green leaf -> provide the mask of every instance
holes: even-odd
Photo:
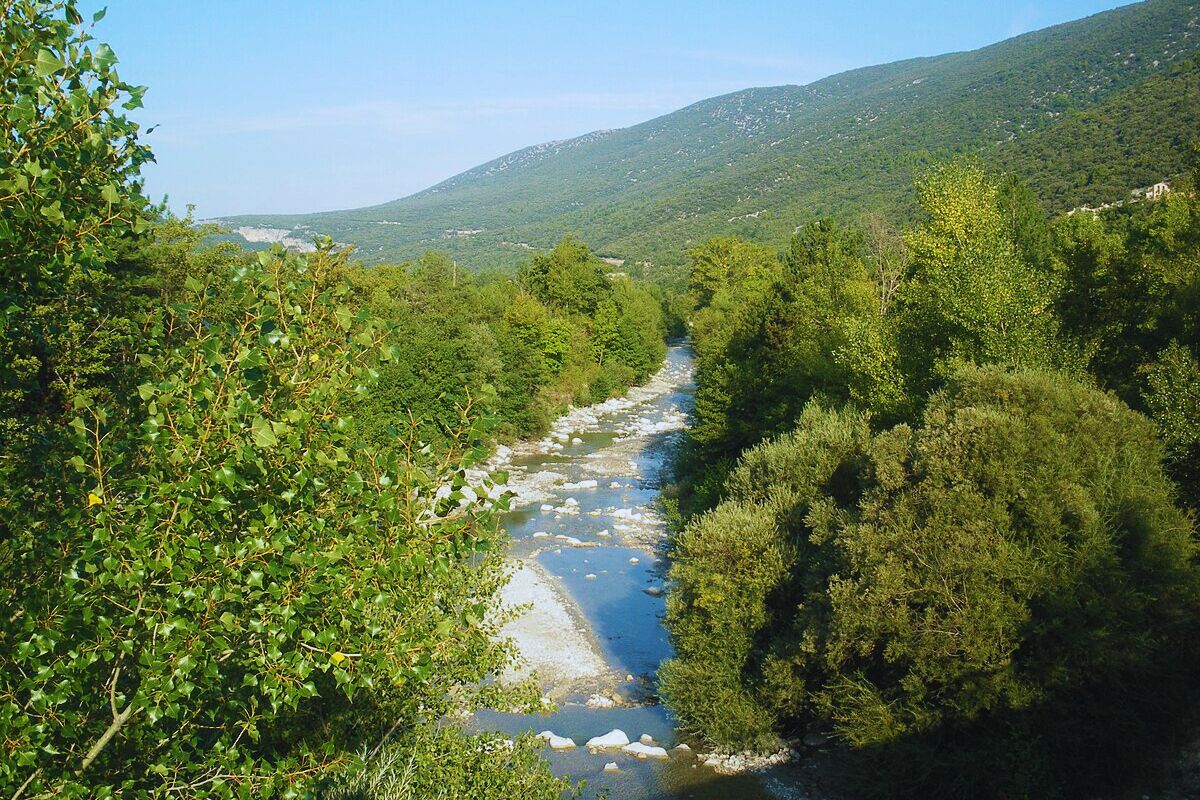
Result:
[[[120,195],[115,184],[110,183],[104,186],[101,190],[101,196],[108,204],[117,204],[120,200]]]
[[[252,433],[254,442],[257,447],[261,449],[268,449],[274,447],[278,442],[276,435],[268,421],[261,416],[256,416],[252,424]]]
[[[107,7],[103,7],[96,12],[93,16],[92,20],[93,24],[100,22],[105,16],[107,11]]]
[[[97,48],[94,57],[94,62],[99,70],[106,70],[116,63],[117,59],[112,49],[106,44],[100,44]]]
[[[35,64],[35,74],[39,77],[45,77],[51,75],[65,67],[65,62],[51,51],[45,48],[43,48],[38,51]]]

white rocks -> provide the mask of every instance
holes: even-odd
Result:
[[[659,586],[651,586],[644,589],[643,591],[647,594],[654,597],[658,597],[664,595],[664,589]]]
[[[685,743],[678,743],[673,749],[674,751],[687,752],[691,752],[690,746]]]
[[[704,766],[712,768],[719,774],[728,775],[737,774],[751,770],[760,770],[786,763],[796,758],[799,754],[788,748],[784,748],[776,752],[763,756],[747,751],[736,753],[731,753],[718,751],[707,755],[703,762]]]
[[[576,546],[584,544],[580,539],[562,534],[557,534],[555,538],[569,545]]]
[[[582,439],[578,438],[579,437],[574,437],[570,440],[572,444],[582,444]]]
[[[655,745],[655,740],[649,734],[643,733],[639,738],[639,740],[642,744],[649,745]]]
[[[553,750],[565,750],[574,749],[577,745],[572,739],[556,735],[551,731],[547,730],[537,734],[536,738],[546,741]]]
[[[541,538],[545,538],[549,537],[549,533],[545,531],[537,531],[532,534],[532,538],[536,539]]]
[[[611,537],[611,534],[607,529],[597,532],[596,536],[603,538],[607,538]]]
[[[609,489],[618,489],[622,488],[622,484],[618,481],[612,481],[609,485]]]
[[[589,573],[585,575],[585,579],[592,580],[596,579],[597,577],[598,576],[594,573]]]
[[[629,564],[634,565],[638,564],[640,562],[639,558],[635,557],[631,557],[628,561]]]
[[[555,506],[548,504],[542,504],[540,507],[540,511],[544,512],[553,511]]]
[[[614,707],[616,703],[613,699],[607,696],[599,694],[593,694],[587,699],[586,706],[590,709],[605,709]]]
[[[603,770],[605,772],[611,773],[612,772],[618,772],[620,769],[616,762],[609,762],[604,765]]]
[[[587,741],[586,747],[590,749],[607,749],[622,748],[630,744],[628,737],[621,729],[614,729],[606,734],[599,736],[593,737]]]
[[[655,746],[647,745],[639,741],[622,747],[622,752],[638,757],[640,759],[666,759],[670,756],[664,748]]]

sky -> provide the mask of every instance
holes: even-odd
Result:
[[[122,79],[150,87],[136,120],[156,129],[146,137],[157,158],[144,172],[151,198],[167,197],[177,213],[193,203],[198,219],[249,213],[297,213],[361,207],[399,198],[520,147],[643,122],[702,99],[753,86],[804,84],[850,68],[977,47],[1124,4],[1124,0],[1049,0],[1027,3],[990,0],[725,2],[622,2],[386,2],[382,0],[202,0],[84,0],[79,7],[89,13],[107,5],[107,14],[93,33],[119,56]]]

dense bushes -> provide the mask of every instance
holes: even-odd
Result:
[[[668,618],[677,657],[662,668],[662,690],[686,724],[720,746],[770,748],[783,737],[818,727],[872,762],[858,762],[859,790],[914,796],[1040,797],[1105,792],[1154,767],[1165,743],[1191,723],[1200,653],[1193,641],[1200,619],[1200,580],[1194,518],[1199,394],[1200,202],[1186,179],[1163,200],[1049,221],[1017,181],[995,182],[969,162],[936,168],[917,186],[925,217],[902,234],[873,219],[861,226],[808,224],[778,258],[736,240],[714,240],[693,251],[698,419],[683,454]]]
[[[669,617],[679,656],[663,669],[663,690],[681,716],[721,745],[769,743],[769,733],[825,725],[843,741],[888,759],[888,791],[1028,797],[1099,790],[1158,751],[1173,702],[1190,691],[1198,654],[1192,635],[1200,609],[1200,581],[1191,522],[1174,504],[1174,488],[1161,469],[1161,449],[1151,423],[1112,397],[1054,373],[962,369],[931,399],[917,427],[902,425],[872,435],[864,414],[809,405],[793,432],[748,451],[726,483],[727,499],[678,536]]]
[[[602,264],[583,244],[567,238],[550,253],[536,255],[515,280],[503,275],[474,276],[459,272],[454,263],[440,254],[429,254],[413,265],[350,269],[355,303],[394,323],[398,358],[382,367],[376,389],[359,400],[355,410],[363,435],[374,442],[388,439],[397,420],[409,414],[422,419],[421,435],[434,442],[441,436],[435,421],[453,419],[466,406],[495,422],[494,434],[505,438],[539,433],[565,405],[599,402],[650,376],[665,356],[664,302],[647,287],[622,276],[606,276]]]

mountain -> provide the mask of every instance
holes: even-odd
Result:
[[[731,233],[770,243],[783,243],[799,224],[818,215],[847,215],[885,207],[893,217],[912,214],[912,176],[935,160],[969,152],[1000,168],[1017,171],[1038,189],[1050,210],[1061,211],[1089,202],[1119,199],[1131,190],[1180,172],[1188,143],[1197,130],[1196,55],[1200,48],[1200,8],[1195,0],[1149,0],[1010,39],[981,49],[852,70],[803,86],[753,88],[709,99],[627,129],[602,131],[516,151],[405,198],[367,208],[305,215],[234,217],[224,221],[233,227],[278,229],[264,236],[325,234],[356,245],[366,261],[400,261],[433,249],[448,251],[468,268],[507,267],[569,232],[577,234],[605,256],[627,260],[632,270],[669,272],[683,264],[685,247],[712,234]]]

